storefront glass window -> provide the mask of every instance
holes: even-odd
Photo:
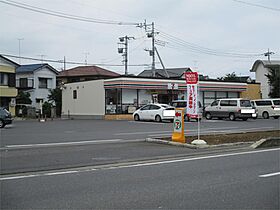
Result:
[[[122,112],[122,108],[121,93],[121,89],[107,89],[106,92],[106,114],[121,114]]]

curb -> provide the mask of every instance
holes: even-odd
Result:
[[[271,138],[263,139],[262,139],[251,145],[250,147],[254,149],[260,148],[271,147],[276,146],[280,146],[280,137],[269,137]]]
[[[228,143],[216,145],[207,145],[209,144],[203,145],[195,145],[186,143],[182,143],[170,141],[160,139],[146,138],[145,140],[146,142],[162,144],[170,145],[175,146],[184,147],[194,149],[214,148],[226,146],[233,146],[242,145],[251,144],[255,142],[244,142]]]

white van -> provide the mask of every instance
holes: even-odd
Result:
[[[246,99],[238,98],[228,98],[224,99],[220,99],[216,100],[210,105],[205,108],[205,118],[209,120],[215,117],[219,119],[225,118],[229,118],[232,122],[233,121],[237,118],[239,118],[245,121],[249,118],[256,118],[257,114],[255,109],[251,104],[250,100]]]
[[[265,99],[253,100],[251,101],[253,106],[256,108],[259,114],[259,116],[265,119],[267,119],[270,117],[274,117],[272,118],[278,119],[280,115],[280,99],[278,98],[276,99]]]

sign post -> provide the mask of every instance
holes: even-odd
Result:
[[[199,106],[198,99],[199,101],[198,89],[198,85],[199,77],[198,72],[186,72],[185,75],[187,86],[187,115],[189,115],[189,117],[196,118],[198,122],[198,141],[200,138],[200,119]]]
[[[175,111],[175,115],[173,125],[174,130],[173,131],[172,137],[172,141],[180,142],[181,143],[185,143],[184,126],[184,108],[177,108]]]

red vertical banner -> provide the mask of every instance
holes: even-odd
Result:
[[[197,86],[198,80],[198,73],[196,72],[186,72],[185,75],[187,86],[187,115],[191,117],[197,117],[198,115],[198,90]]]

